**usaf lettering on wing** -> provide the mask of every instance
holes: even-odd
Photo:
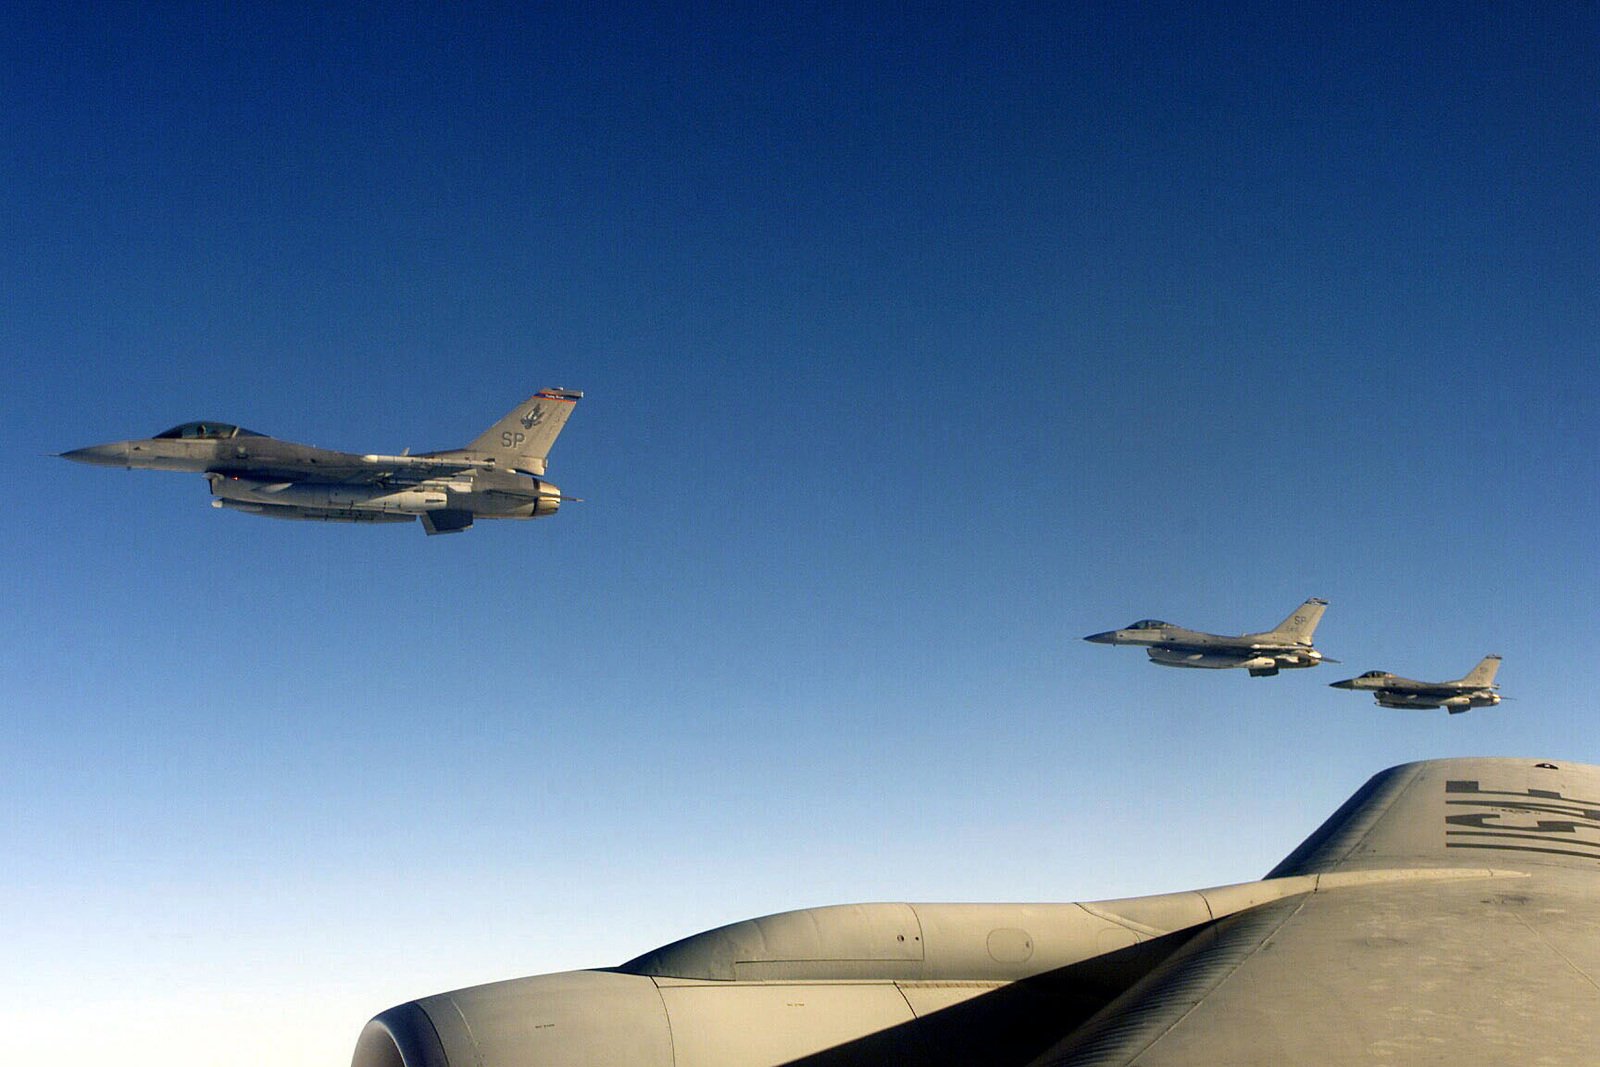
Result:
[[[1445,789],[1447,806],[1480,809],[1446,814],[1447,848],[1466,848],[1590,857],[1600,861],[1600,802],[1563,797],[1559,791],[1534,789],[1518,792],[1483,790],[1477,780],[1448,780]],[[1558,818],[1538,818],[1542,815],[1554,815]]]

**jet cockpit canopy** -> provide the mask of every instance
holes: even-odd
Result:
[[[155,435],[155,439],[221,440],[241,436],[256,437],[265,435],[233,425],[217,422],[188,422],[172,428]]]
[[[1171,624],[1161,620],[1153,619],[1144,619],[1133,623],[1126,629],[1135,630],[1156,630],[1170,628]]]
[[[1378,670],[1374,670],[1363,673],[1360,678],[1385,678],[1394,676],[1389,672]]]

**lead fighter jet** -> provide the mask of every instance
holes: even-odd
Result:
[[[1400,677],[1385,671],[1369,671],[1357,677],[1329,684],[1336,688],[1374,692],[1377,705],[1390,708],[1431,709],[1443,707],[1451,714],[1463,713],[1473,708],[1499,705],[1502,699],[1493,680],[1501,662],[1501,656],[1491,654],[1480,661],[1474,669],[1461,679],[1436,682],[1421,681]]]
[[[499,420],[466,448],[413,455],[350,454],[284,441],[230,424],[215,422],[187,422],[149,438],[97,445],[62,453],[63,458],[94,465],[204,473],[210,485],[214,506],[271,518],[343,522],[407,522],[420,518],[428,535],[462,531],[479,518],[534,518],[555,514],[564,498],[557,487],[543,480],[548,452],[583,393],[557,388],[542,390]]]
[[[1313,634],[1327,606],[1327,600],[1311,597],[1273,630],[1233,636],[1194,631],[1157,619],[1140,620],[1125,628],[1089,635],[1084,640],[1095,643],[1144,646],[1152,663],[1170,667],[1212,669],[1245,668],[1252,677],[1277,675],[1281,669],[1311,668],[1323,662],[1333,662],[1312,646]]]

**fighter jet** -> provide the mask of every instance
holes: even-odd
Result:
[[[1221,1067],[1446,1063],[1459,1067],[1529,1064],[1594,1067],[1600,1000],[1600,767],[1530,759],[1449,759],[1401,765],[1377,774],[1259,882],[1086,903],[859,903],[774,914],[691,935],[617,966],[515,979],[425,996],[381,1012],[360,1032],[351,1067],[532,1067],[603,1064],[613,1067],[957,1067]],[[1249,834],[1254,813],[1284,806],[1276,791],[1253,796],[1241,782],[1216,833]],[[1113,802],[1157,815],[1185,802],[1150,782],[1115,794]],[[417,840],[419,862],[453,845]]]
[[[1323,662],[1336,663],[1312,647],[1313,634],[1325,610],[1328,601],[1311,597],[1273,630],[1233,636],[1194,631],[1155,619],[1140,620],[1123,629],[1092,634],[1083,639],[1095,643],[1144,646],[1151,661],[1160,666],[1209,669],[1246,668],[1251,677],[1274,676],[1282,669],[1311,668]]]
[[[187,422],[149,438],[91,446],[61,454],[65,459],[102,466],[204,473],[213,496],[212,506],[270,518],[340,522],[409,522],[419,518],[427,535],[465,531],[478,518],[536,518],[555,514],[564,499],[557,487],[543,480],[548,453],[583,393],[554,387],[540,391],[507,414],[465,448],[411,455],[350,454],[284,441],[223,422]]]
[[[1377,705],[1390,708],[1433,709],[1444,707],[1451,714],[1463,713],[1473,708],[1499,705],[1502,699],[1494,682],[1502,657],[1492,654],[1483,658],[1476,667],[1461,679],[1436,682],[1421,681],[1400,677],[1385,671],[1369,671],[1355,678],[1330,683],[1331,687],[1374,692]]]

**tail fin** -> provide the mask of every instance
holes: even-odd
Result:
[[[1492,654],[1483,658],[1476,667],[1460,680],[1462,683],[1486,688],[1493,685],[1496,674],[1501,662],[1502,657],[1496,654]]]
[[[1327,600],[1313,597],[1308,599],[1288,617],[1268,633],[1298,643],[1311,644],[1314,632],[1327,608]]]
[[[535,475],[544,476],[548,453],[579,399],[583,396],[581,392],[556,388],[542,390],[503,417],[469,445],[467,450],[492,455],[502,466]]]

